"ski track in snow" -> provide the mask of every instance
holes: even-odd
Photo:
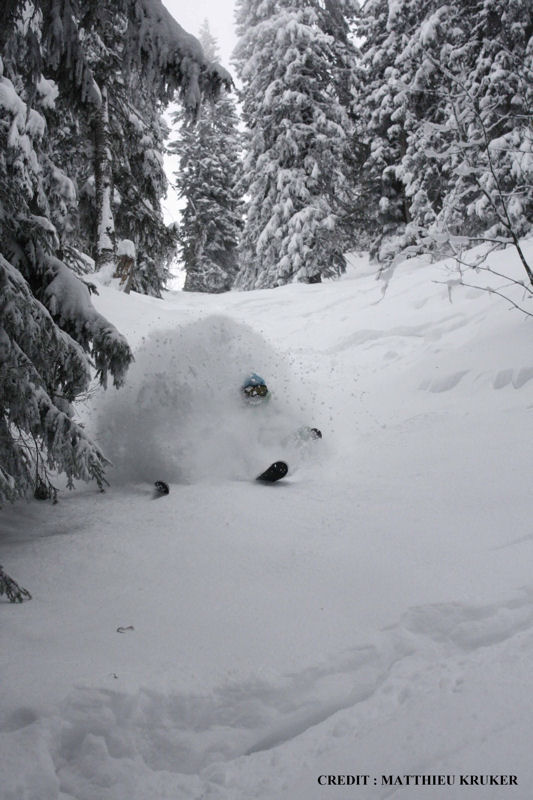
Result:
[[[4,513],[1,562],[34,593],[34,601],[17,608],[0,604],[3,627],[12,644],[3,645],[0,732],[0,800],[339,800],[487,798],[528,800],[533,777],[530,758],[533,706],[533,584],[529,579],[531,501],[527,487],[532,377],[529,326],[486,293],[463,292],[450,306],[437,264],[421,286],[415,258],[383,289],[360,259],[343,281],[221,297],[175,296],[163,304],[133,295],[131,300],[102,289],[101,310],[134,339],[139,352],[125,390],[99,398],[87,417],[111,448],[115,464],[115,487],[102,497],[83,487],[54,507],[34,503]],[[266,373],[274,391],[270,429],[281,416],[287,423],[271,440],[241,410],[232,391],[242,373],[252,369]],[[410,788],[381,785],[381,774],[460,774],[519,774],[519,787]],[[292,468],[287,481],[268,488],[251,485],[248,478],[284,442]],[[297,422],[317,424],[326,434],[317,451],[295,447],[286,436]],[[322,773],[375,775],[376,783],[365,787],[320,787],[316,778]],[[171,496],[152,502],[151,480],[169,478]],[[139,309],[146,309],[143,328],[139,328]]]
[[[525,643],[533,644],[533,590],[528,590],[499,606],[471,606],[453,603],[416,608],[407,613],[397,625],[376,635],[373,641],[342,653],[335,662],[284,676],[276,685],[261,680],[223,687],[209,695],[171,695],[145,689],[134,695],[90,688],[73,691],[62,704],[59,715],[39,720],[29,709],[20,709],[4,720],[0,734],[3,755],[13,757],[12,768],[21,752],[34,758],[26,796],[20,780],[4,780],[5,797],[73,797],[83,799],[124,797],[145,798],[151,790],[158,797],[249,797],[237,784],[225,789],[225,763],[233,765],[288,744],[325,722],[331,728],[318,735],[323,747],[346,734],[350,727],[375,726],[394,718],[396,711],[416,699],[462,693],[466,674],[482,651],[512,643],[516,651]],[[411,765],[405,762],[403,773],[435,772],[435,765]],[[34,780],[38,785],[40,794],[31,794]],[[376,796],[389,797],[391,792],[384,790]],[[479,660],[490,663],[490,652]],[[264,796],[289,797],[278,793]]]

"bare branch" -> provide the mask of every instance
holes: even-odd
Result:
[[[476,163],[472,163],[472,155],[467,147],[464,148],[465,157],[469,165],[474,171],[472,176],[480,192],[487,200],[500,224],[506,229],[527,275],[529,282],[533,288],[533,272],[523,252],[508,209],[507,198],[502,186],[494,164],[489,134],[483,118],[478,108],[476,99],[470,90],[458,76],[453,73],[430,53],[426,52],[428,59],[450,82],[461,90],[463,97],[468,98],[470,112],[481,133],[483,153],[487,160],[487,165],[497,192],[498,203],[482,184],[475,172]],[[469,138],[459,114],[455,101],[450,92],[449,99],[457,129],[463,140],[467,142]]]
[[[525,309],[516,302],[498,290],[488,287],[480,286],[464,282],[461,277],[461,280],[457,281],[455,285],[460,285],[466,287],[496,295],[508,302],[516,309],[523,313],[525,316],[533,317],[533,312],[530,312]],[[434,283],[450,287],[450,283],[446,281],[433,281]]]

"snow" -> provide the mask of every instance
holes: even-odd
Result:
[[[59,93],[58,85],[52,80],[47,79],[42,75],[36,83],[36,88],[37,94],[41,107],[49,109],[55,108],[55,102]]]
[[[46,122],[43,116],[33,109],[31,109],[28,116],[26,124],[26,130],[32,139],[41,139],[44,135],[46,128]]]
[[[55,185],[56,190],[60,196],[64,198],[67,203],[74,203],[77,196],[76,187],[73,181],[60,169],[54,166],[51,170],[51,172]]]
[[[387,30],[393,30],[398,21],[398,19],[401,14],[403,10],[403,0],[388,0],[388,11],[387,26]]]
[[[449,15],[450,11],[447,6],[443,6],[421,23],[420,31],[420,40],[423,46],[427,46],[435,40],[443,23]],[[427,67],[432,67],[431,62],[427,62]]]
[[[530,320],[495,295],[451,284],[457,276],[444,261],[430,266],[418,257],[398,266],[388,285],[378,280],[365,258],[352,256],[347,274],[338,281],[221,295],[168,292],[163,301],[99,285],[96,308],[125,334],[137,353],[124,388],[97,395],[80,411],[115,465],[110,490],[99,495],[91,486],[61,493],[59,505],[35,502],[2,511],[0,562],[34,597],[18,607],[2,603],[0,778],[3,799],[64,800],[299,800],[405,798],[444,800],[460,797],[528,800],[531,794],[533,611],[530,450],[533,374]],[[253,369],[266,377],[273,398],[265,407],[243,408],[237,391],[243,377]],[[269,487],[248,480],[274,456],[290,454],[288,479]],[[325,438],[299,450],[286,434],[302,423],[320,426]],[[509,249],[491,254],[493,268],[521,279],[516,255]],[[460,786],[464,776],[516,776],[517,785]],[[356,786],[320,786],[320,775],[369,775]],[[454,785],[413,786],[404,776],[453,777]],[[160,477],[171,482],[170,496],[153,500],[151,483]],[[523,242],[527,258],[533,259],[533,241]]]
[[[0,75],[0,106],[12,116],[19,121],[21,130],[23,130],[23,122],[26,112],[26,105],[20,98],[14,88],[12,82],[8,79]]]
[[[126,239],[121,239],[117,244],[117,256],[125,256],[129,258],[135,259],[136,255],[135,249],[135,245],[133,241]]]

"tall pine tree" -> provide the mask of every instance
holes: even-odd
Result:
[[[48,470],[66,473],[69,482],[76,478],[94,479],[102,486],[106,461],[101,451],[74,419],[73,402],[87,387],[94,369],[104,387],[110,376],[119,387],[132,356],[125,339],[92,306],[89,287],[65,264],[65,243],[79,207],[76,187],[61,156],[61,141],[53,133],[53,115],[61,101],[70,109],[66,121],[82,140],[86,118],[102,113],[105,92],[99,87],[86,46],[86,38],[97,31],[100,20],[108,19],[110,10],[123,13],[125,22],[123,58],[120,67],[126,83],[134,72],[142,77],[144,89],[155,102],[168,102],[177,90],[192,112],[198,108],[203,94],[216,92],[228,75],[207,62],[198,43],[176,24],[158,0],[136,0],[65,3],[58,0],[11,1],[0,32],[2,55],[0,62],[0,128],[0,503],[23,496],[33,489],[45,493]]]
[[[314,0],[266,0],[259,4],[251,0],[237,2],[238,43],[233,57],[242,83],[243,114],[246,127],[242,188],[248,198],[242,246],[242,269],[237,279],[237,286],[247,289],[277,286],[294,280],[313,281],[340,274],[345,268],[342,235],[342,220],[350,203],[349,166],[348,154],[352,127],[346,108],[346,81],[342,81],[339,67],[340,50],[335,36],[325,30],[326,22],[331,25],[333,19],[324,13],[324,5]],[[342,4],[331,4],[342,17]]]
[[[498,0],[479,0],[473,9],[457,2],[448,17],[445,30],[435,37],[437,45],[444,37],[445,43],[438,54],[429,50],[432,43],[426,41],[424,50],[439,81],[439,94],[448,111],[446,134],[440,141],[449,143],[438,150],[439,161],[450,179],[446,202],[437,218],[437,229],[512,240],[529,232],[533,226],[533,8],[527,0],[519,0],[509,3]]]
[[[238,131],[238,119],[234,100],[228,91],[223,90],[217,101],[204,104],[193,124],[182,111],[173,116],[179,127],[178,137],[169,148],[179,156],[179,170],[175,175],[178,194],[185,203],[178,230],[179,255],[186,272],[185,291],[219,293],[231,288],[238,270],[238,243],[242,226],[241,205],[236,186],[240,164],[240,139]],[[210,32],[207,20],[200,31],[199,39],[206,55],[212,61],[218,60],[217,42]]]
[[[126,13],[121,14],[110,8],[107,18],[101,13],[98,28],[85,37],[83,45],[101,91],[106,93],[100,114],[89,107],[83,107],[85,122],[82,131],[85,135],[80,143],[91,158],[78,158],[73,166],[80,179],[78,183],[83,189],[80,195],[79,224],[73,232],[74,237],[89,236],[89,251],[105,277],[112,278],[116,268],[116,250],[122,240],[131,240],[136,259],[127,287],[145,293],[160,296],[175,249],[175,233],[164,224],[160,202],[167,192],[167,182],[163,167],[164,140],[169,132],[162,118],[163,103],[146,85],[136,65],[125,75],[121,67],[125,57],[127,22]]]
[[[438,243],[456,235],[475,237],[490,236],[510,241],[531,229],[533,212],[532,82],[533,68],[533,10],[527,0],[506,3],[499,0],[478,0],[469,4],[455,0],[443,6],[438,0],[368,0],[363,9],[361,27],[364,80],[358,84],[358,110],[369,154],[362,165],[362,181],[368,204],[379,224],[371,246],[379,261],[389,261],[408,247],[410,253],[427,249],[430,235]]]

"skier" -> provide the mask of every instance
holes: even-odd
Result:
[[[264,379],[256,373],[251,373],[242,384],[241,391],[248,405],[260,405],[266,402],[270,399],[270,393]],[[318,439],[322,439],[322,433],[318,428],[306,426],[303,426],[297,430],[296,435],[300,440]]]
[[[251,407],[265,405],[270,401],[271,395],[265,380],[253,371],[243,382],[241,386],[241,394],[246,405]],[[288,446],[292,444],[301,447],[306,441],[321,439],[323,435],[319,429],[307,426],[303,426],[290,436],[280,437],[282,445]],[[281,460],[275,462],[255,479],[259,481],[272,483],[284,477],[288,471],[288,466],[286,462]],[[169,485],[163,481],[155,482],[156,496],[161,496],[169,493]],[[272,434],[272,428],[266,432]]]
[[[265,380],[261,376],[254,372],[246,378],[241,387],[241,392],[247,405],[254,406],[262,405],[270,400],[270,393]],[[285,461],[275,461],[267,470],[257,477],[257,480],[270,482],[274,482],[282,478],[287,474],[288,466]],[[295,431],[297,432],[288,438],[301,443],[310,440],[322,439],[322,432],[317,428],[313,428],[308,426],[304,426]],[[289,443],[287,438],[284,443]]]
[[[271,398],[267,385],[263,378],[256,373],[251,373],[243,383],[241,387],[241,391],[245,399],[249,405],[258,405]]]

